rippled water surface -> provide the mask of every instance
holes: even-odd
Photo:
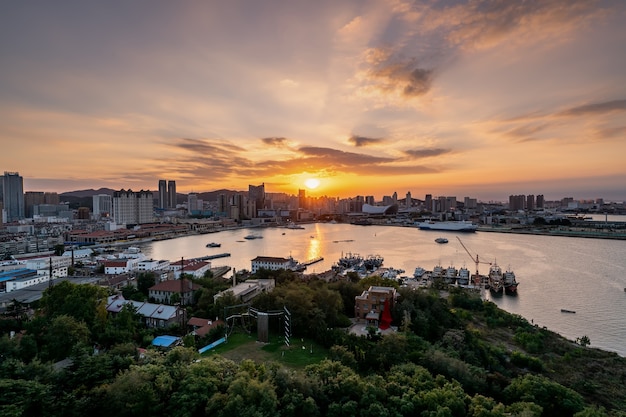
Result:
[[[511,267],[520,283],[517,296],[486,297],[491,299],[502,308],[555,331],[572,340],[585,335],[590,338],[592,346],[616,352],[626,357],[626,241],[543,236],[533,236],[487,232],[460,234],[448,232],[422,231],[415,228],[384,226],[356,226],[344,224],[308,224],[303,231],[279,228],[233,230],[210,234],[185,237],[142,245],[142,250],[154,259],[176,260],[226,252],[230,257],[212,260],[213,266],[227,265],[238,270],[251,268],[251,259],[257,256],[293,257],[300,262],[322,256],[324,260],[308,267],[307,273],[327,271],[343,254],[357,253],[363,256],[377,254],[385,257],[384,266],[404,269],[410,276],[418,265],[430,270],[436,265],[475,268],[474,258],[478,255],[480,272],[486,274],[488,270],[487,262],[496,262],[504,268]],[[252,232],[262,235],[263,239],[247,240],[243,238]],[[433,240],[443,235],[450,241],[446,244],[438,244]],[[221,248],[205,248],[208,242],[221,242]],[[471,252],[472,259],[457,240],[457,235]],[[560,313],[562,308],[576,311],[576,314]]]

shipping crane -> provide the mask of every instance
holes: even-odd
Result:
[[[466,252],[475,263],[476,267],[475,279],[479,279],[480,276],[479,271],[479,263],[483,263],[485,264],[492,265],[492,263],[490,262],[480,261],[479,258],[478,254],[476,254],[475,260],[474,257],[466,247],[458,236],[456,236],[457,239]]]

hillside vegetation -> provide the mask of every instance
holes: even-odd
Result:
[[[288,307],[292,314],[293,343],[290,349],[274,341],[267,346],[254,341],[254,327],[216,350],[201,356],[195,349],[222,335],[215,333],[202,341],[186,336],[184,345],[165,352],[148,346],[156,333],[186,333],[177,327],[159,331],[144,329],[135,311],[125,308],[115,318],[107,315],[102,303],[108,293],[100,287],[64,283],[47,290],[34,316],[26,316],[17,304],[4,318],[0,343],[0,415],[9,416],[377,416],[626,416],[626,359],[564,339],[558,335],[501,310],[474,294],[451,288],[444,298],[438,290],[398,290],[399,297],[392,313],[396,334],[357,336],[347,333],[355,296],[370,285],[397,285],[373,276],[359,282],[344,281],[328,283],[315,279],[303,282],[292,273],[261,271],[259,277],[275,277],[277,288],[256,298],[253,307],[267,311]],[[189,316],[214,314],[238,302],[225,296],[216,306],[209,301],[221,285],[205,276],[195,307],[189,307]],[[149,347],[140,356],[138,347]],[[9,331],[16,331],[17,337],[9,338]]]

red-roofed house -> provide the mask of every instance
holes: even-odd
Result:
[[[183,305],[189,305],[193,303],[193,293],[202,287],[201,286],[185,279],[183,280],[171,280],[163,281],[149,288],[149,298],[153,299],[158,303],[163,303],[170,304],[171,297],[175,294],[181,295],[181,300]]]
[[[170,262],[169,268],[174,274],[174,279],[179,279],[181,274],[182,273],[192,275],[195,277],[201,278],[206,272],[210,270],[211,266],[210,262],[201,261],[197,260],[183,260],[182,262],[180,261]]]
[[[225,323],[221,320],[210,320],[196,317],[192,317],[187,323],[193,333],[197,336],[202,337],[209,333],[213,329]]]

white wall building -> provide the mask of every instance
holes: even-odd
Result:
[[[272,270],[289,269],[292,262],[292,260],[287,258],[259,256],[251,260],[251,272],[253,273],[257,272],[260,268]]]
[[[101,217],[112,216],[113,212],[112,196],[107,194],[99,194],[93,196],[93,215],[94,219],[100,219]]]
[[[153,199],[152,192],[148,191],[141,191],[137,192],[121,190],[114,192],[113,199],[113,218],[117,224],[139,224],[150,223],[154,221],[153,208]]]

